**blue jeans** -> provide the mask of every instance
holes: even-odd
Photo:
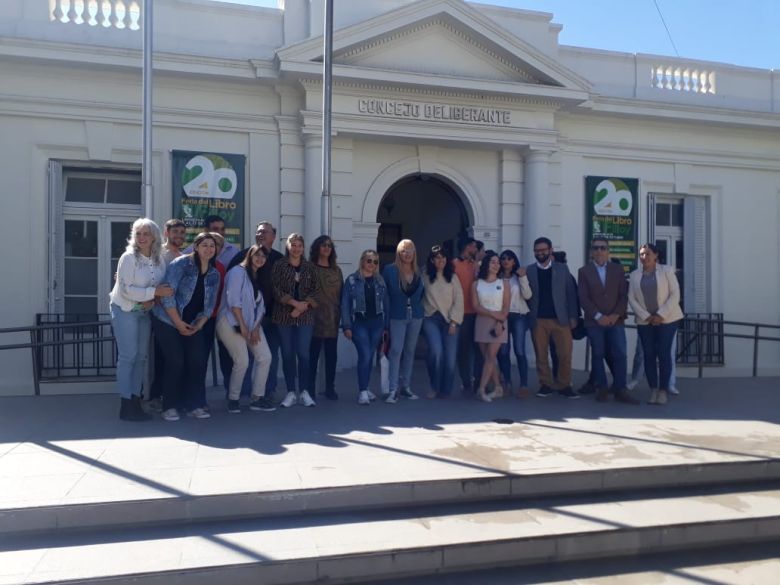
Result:
[[[619,324],[607,327],[596,325],[587,327],[587,333],[591,346],[591,369],[595,385],[600,388],[607,388],[607,378],[605,366],[605,359],[609,355],[611,359],[611,367],[613,375],[613,382],[612,389],[614,393],[625,389],[627,379],[627,345],[624,324]]]
[[[390,341],[389,364],[389,388],[391,392],[410,385],[410,380],[416,346],[422,324],[423,318],[414,318],[412,319],[390,319]]]
[[[644,354],[644,364],[645,372],[650,388],[654,389],[669,390],[672,367],[672,344],[677,333],[679,322],[654,326],[648,325],[642,325],[638,327],[638,331]]]
[[[444,319],[437,317],[424,317],[422,328],[428,344],[428,349],[426,361],[431,387],[439,396],[447,396],[451,394],[454,382],[458,342],[458,331],[451,335],[449,333],[449,323]]]
[[[129,399],[134,395],[140,396],[148,354],[151,332],[151,322],[149,313],[144,311],[125,311],[111,302],[110,309],[112,321],[112,327],[118,350],[117,375],[118,391],[121,397]]]
[[[313,334],[314,325],[277,325],[281,344],[284,377],[288,392],[305,391],[309,380],[309,374],[310,346]],[[297,377],[298,388],[296,384],[296,373]]]
[[[353,322],[352,331],[352,341],[356,348],[358,356],[357,372],[358,382],[358,391],[368,390],[373,361],[384,330],[384,321],[382,315],[375,318],[366,320],[357,319]]]
[[[263,319],[262,324],[263,332],[266,338],[272,356],[266,388],[266,397],[271,397],[274,393],[276,389],[278,380],[278,370],[279,356],[281,345],[281,340],[278,326],[272,322],[270,316],[266,315]]]
[[[642,344],[640,338],[637,342],[632,366],[631,379],[639,383],[642,372],[644,363],[644,354],[642,350]],[[669,383],[669,387],[672,388],[676,387],[676,361],[677,339],[677,335],[675,334],[672,341],[671,353],[672,365]]]
[[[510,345],[511,343],[516,358],[520,379],[520,386],[524,388],[528,386],[528,364],[525,346],[526,338],[526,334],[528,330],[528,316],[517,313],[509,313],[508,320],[508,330],[509,338],[507,342],[501,346],[498,355],[498,362],[501,373],[506,383],[511,387],[511,374]]]

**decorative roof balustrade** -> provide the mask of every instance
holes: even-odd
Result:
[[[682,92],[688,92],[702,94],[716,94],[716,73],[711,70],[675,65],[653,65],[650,69],[650,87]]]
[[[50,17],[52,21],[67,24],[85,25],[106,28],[136,30],[140,29],[142,2],[135,0],[49,0],[50,8]]]

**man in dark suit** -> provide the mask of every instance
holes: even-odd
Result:
[[[536,364],[540,387],[536,396],[545,397],[549,396],[555,391],[548,356],[550,340],[554,341],[559,362],[558,374],[556,382],[559,394],[567,398],[580,398],[578,394],[571,388],[572,329],[576,326],[579,310],[575,282],[565,264],[554,262],[552,242],[547,238],[541,237],[535,240],[533,250],[536,262],[528,266],[527,273],[532,295],[528,302],[529,308],[529,319],[536,356]]]
[[[628,300],[628,286],[623,267],[610,261],[608,240],[598,236],[591,241],[591,262],[578,270],[578,291],[580,304],[583,310],[586,329],[591,346],[591,368],[597,391],[596,401],[604,402],[608,400],[609,392],[604,361],[606,357],[610,357],[613,380],[612,390],[616,401],[631,404],[640,403],[626,391],[627,354],[624,321],[626,317]]]

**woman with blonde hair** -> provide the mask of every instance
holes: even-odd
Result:
[[[387,326],[386,287],[383,278],[378,272],[379,257],[377,251],[368,249],[361,254],[358,269],[345,279],[341,301],[341,313],[342,327],[345,337],[354,343],[358,356],[357,370],[358,388],[358,404],[367,405],[376,397],[369,389],[372,362],[383,333]]]
[[[155,297],[170,297],[173,293],[171,287],[162,283],[166,268],[162,255],[162,237],[158,225],[149,218],[139,218],[133,223],[125,252],[119,258],[114,286],[109,296],[112,327],[118,349],[117,372],[118,391],[121,398],[120,419],[130,421],[142,421],[152,418],[142,409],[140,400],[142,383],[147,359],[151,330],[151,322],[149,313],[153,306]]]
[[[414,400],[418,398],[410,387],[414,355],[424,315],[422,300],[424,288],[417,266],[416,247],[410,239],[403,239],[397,244],[395,262],[384,267],[382,275],[387,287],[389,303],[390,350],[389,355],[389,391],[385,402],[396,403],[399,396]]]
[[[272,280],[275,303],[272,321],[278,326],[281,343],[283,369],[287,393],[280,406],[287,408],[299,403],[308,407],[317,406],[308,388],[309,378],[309,353],[314,329],[315,315],[313,309],[317,309],[317,299],[319,291],[318,279],[313,265],[304,258],[304,239],[300,234],[292,233],[286,239],[285,257],[278,260],[273,266]]]

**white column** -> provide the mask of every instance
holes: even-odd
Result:
[[[523,247],[521,259],[525,263],[533,262],[533,241],[540,236],[549,236],[548,232],[549,228],[549,169],[550,151],[530,150],[525,157],[525,171],[523,195],[523,233],[522,237]]]
[[[523,160],[521,154],[518,150],[505,149],[500,152],[500,181],[499,185],[500,205],[499,219],[500,223],[500,249],[509,248],[519,252],[522,245],[522,227]],[[526,258],[521,258],[521,262],[525,262]]]
[[[322,153],[322,139],[321,135],[307,134],[305,138],[305,180],[304,185],[305,189],[304,198],[304,237],[307,245],[321,234],[321,196],[322,192],[321,175]]]

